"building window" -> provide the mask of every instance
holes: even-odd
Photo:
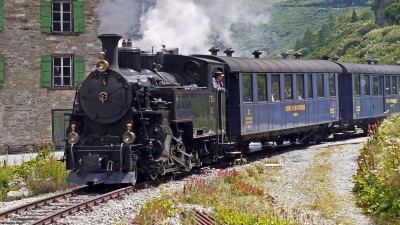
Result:
[[[4,30],[4,0],[0,0],[0,32],[3,32]]]
[[[72,61],[72,57],[53,57],[53,86],[72,86],[72,81],[71,77],[72,77],[71,69]]]
[[[42,87],[53,87],[70,88],[82,83],[85,77],[85,69],[84,60],[83,56],[71,55],[56,55],[52,56],[46,55],[42,57]]]
[[[52,31],[55,32],[72,32],[72,18],[71,3],[69,2],[53,2],[52,7]]]
[[[85,25],[84,8],[84,0],[55,0],[51,1],[45,0],[41,0],[41,28],[42,32],[51,33],[57,33],[66,34],[80,32],[84,32]]]

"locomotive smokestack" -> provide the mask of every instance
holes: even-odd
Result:
[[[118,62],[118,43],[122,36],[115,34],[103,34],[98,36],[98,37],[102,43],[102,47],[105,51],[105,58],[109,63],[109,68],[112,69],[117,70],[119,69]]]
[[[214,46],[212,48],[207,51],[211,52],[211,55],[217,56],[217,53],[221,50],[219,49]]]
[[[229,48],[225,50],[224,53],[226,53],[227,57],[232,57],[232,55],[235,51],[231,49],[233,48]]]

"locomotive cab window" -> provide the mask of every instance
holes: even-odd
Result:
[[[329,74],[329,96],[332,97],[336,97],[336,81],[335,77],[336,78],[335,74]]]
[[[258,101],[260,102],[267,101],[267,90],[266,75],[264,74],[259,74],[257,77],[257,83]]]
[[[271,76],[271,89],[272,101],[280,101],[280,79],[279,75],[275,74]]]
[[[284,84],[285,96],[285,100],[293,100],[293,84],[292,79],[293,75],[287,74],[285,74],[284,79]]]
[[[323,98],[324,96],[324,74],[317,74],[317,97],[319,98]]]
[[[302,74],[297,74],[296,78],[297,94],[297,99],[300,100],[305,98],[304,93],[305,93],[304,90],[304,75]]]
[[[242,90],[243,102],[253,102],[253,89],[252,78],[252,74],[243,74],[242,77]]]

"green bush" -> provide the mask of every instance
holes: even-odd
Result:
[[[400,219],[400,138],[400,114],[394,114],[382,123],[377,134],[376,134],[365,144],[357,161],[359,166],[359,170],[355,176],[356,183],[354,189],[358,197],[358,204],[363,207],[369,212],[385,220],[394,221]]]

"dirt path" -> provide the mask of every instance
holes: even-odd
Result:
[[[269,191],[279,204],[283,204],[288,212],[297,212],[301,211],[306,224],[334,224],[369,225],[374,223],[370,219],[363,214],[361,209],[356,206],[356,199],[353,194],[352,190],[354,183],[353,177],[357,170],[357,166],[356,159],[362,146],[366,138],[362,138],[341,143],[341,145],[326,144],[311,146],[311,147],[289,152],[272,157],[278,160],[285,166],[276,178],[276,182],[267,184]]]

